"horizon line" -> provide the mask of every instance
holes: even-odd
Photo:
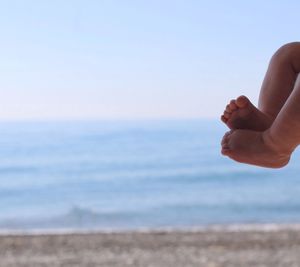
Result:
[[[143,117],[129,118],[124,117],[122,118],[113,117],[109,118],[110,117],[102,118],[70,118],[64,117],[66,118],[0,118],[0,123],[13,122],[77,122],[110,121],[121,121],[119,122],[125,121],[123,122],[130,121],[183,121],[212,120],[216,120],[220,118],[216,117],[147,117],[141,118]]]

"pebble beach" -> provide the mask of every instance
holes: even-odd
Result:
[[[217,229],[170,231],[145,231],[110,233],[97,233],[33,234],[2,234],[0,238],[0,267],[62,267],[70,266],[91,267],[95,266],[112,267],[123,267],[127,266],[138,267],[190,267],[194,266],[213,267],[248,267],[252,266],[259,267],[292,267],[300,266],[300,232],[299,227],[287,227],[275,229],[258,228],[252,229]]]

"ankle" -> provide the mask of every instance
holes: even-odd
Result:
[[[273,123],[276,118],[276,116],[266,113],[262,112],[270,123],[271,125]]]
[[[296,147],[292,145],[287,142],[282,141],[282,139],[278,138],[275,137],[271,130],[272,129],[268,129],[262,133],[262,139],[265,145],[271,149],[272,151],[280,156],[286,157],[287,155],[291,155],[295,148]]]
[[[269,129],[273,123],[276,118],[276,117],[273,116],[269,114],[264,112],[259,109],[261,115],[260,116],[262,117],[262,121],[263,121],[265,125],[265,129]]]

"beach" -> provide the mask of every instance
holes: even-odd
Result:
[[[0,238],[0,267],[38,267],[78,266],[85,267],[99,266],[112,267],[139,266],[148,267],[185,267],[194,266],[217,267],[248,267],[252,266],[259,267],[300,266],[300,234],[299,227],[269,228],[257,227],[252,229],[244,228],[221,228],[213,229],[157,231],[142,231],[111,233],[99,233],[31,234],[2,234]]]
[[[283,170],[267,170],[236,164],[219,156],[219,142],[224,130],[214,122],[198,121],[148,122],[124,123],[109,122],[35,123],[19,123],[0,125],[0,139],[3,145],[0,151],[0,174],[2,178],[0,186],[0,267],[160,267],[296,267],[300,267],[300,185],[299,168],[300,151],[296,152],[289,166]]]

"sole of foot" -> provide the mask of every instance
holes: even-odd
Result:
[[[281,168],[288,164],[292,151],[284,151],[275,144],[268,136],[267,131],[263,132],[260,132],[248,130],[233,130],[226,133],[223,138],[221,144],[222,148],[221,153],[226,156],[238,162],[243,163],[254,165],[262,167],[273,168]]]
[[[247,129],[257,131],[264,131],[270,127],[273,121],[273,119],[259,110],[259,109],[254,106],[246,96],[240,96],[236,99],[231,101],[226,107],[222,116],[221,115],[221,120],[227,125],[229,129]]]

